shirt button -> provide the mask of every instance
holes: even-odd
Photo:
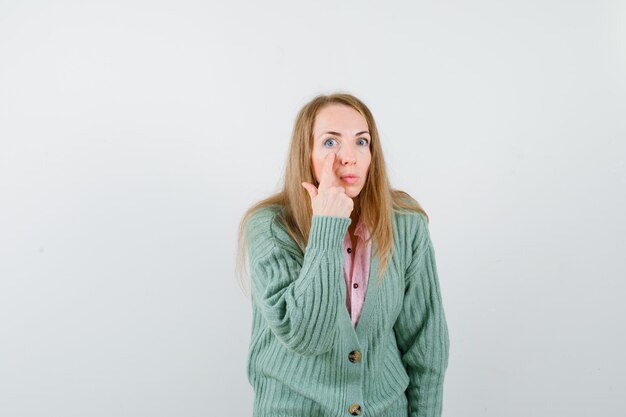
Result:
[[[356,363],[360,361],[362,357],[361,353],[358,351],[351,351],[348,356],[348,358],[352,363]]]
[[[347,252],[350,253],[352,252],[352,249],[351,248],[347,248]]]
[[[358,283],[354,283],[353,286],[353,288],[357,289],[359,287]]]
[[[349,407],[349,411],[351,415],[360,415],[361,413],[361,406],[357,404],[353,404]]]

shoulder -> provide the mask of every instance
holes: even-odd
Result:
[[[276,218],[281,210],[281,206],[272,205],[270,206],[265,206],[258,209],[251,213],[245,226],[247,239],[254,240],[260,238],[273,238],[273,231]]]
[[[420,249],[425,247],[430,239],[429,224],[427,217],[421,212],[416,210],[402,209],[393,209],[393,222],[394,234],[397,234],[398,239],[406,245],[410,245],[415,253],[421,250]]]
[[[417,232],[424,232],[428,227],[428,220],[426,216],[421,212],[416,210],[402,209],[393,209],[393,222],[399,226],[401,226],[404,228],[408,228]]]
[[[272,248],[277,248],[291,252],[295,255],[300,254],[299,247],[289,234],[283,222],[282,218],[284,214],[284,207],[279,205],[265,206],[254,211],[250,216],[246,224],[246,238],[250,246],[254,246],[268,250]]]

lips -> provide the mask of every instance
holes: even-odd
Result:
[[[350,174],[340,177],[342,181],[352,184],[356,183],[359,179],[359,177],[355,175],[351,174]]]

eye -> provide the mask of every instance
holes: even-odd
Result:
[[[326,145],[330,142],[336,142],[336,140],[332,138],[330,138],[325,141],[324,142],[324,146],[327,147]]]
[[[367,146],[369,144],[369,140],[365,138],[360,138],[359,141],[360,142],[364,141],[365,143],[364,142],[363,146]]]

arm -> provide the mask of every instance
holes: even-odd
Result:
[[[442,407],[444,375],[448,364],[449,348],[449,336],[440,291],[436,266],[434,249],[430,237],[426,220],[420,216],[418,235],[419,243],[415,244],[413,259],[406,271],[406,286],[403,307],[394,327],[399,348],[402,355],[402,360],[410,379],[406,392],[411,417],[441,417]]]
[[[275,237],[273,230],[274,217],[266,218],[252,224],[248,232],[251,275],[252,301],[256,303],[273,334],[288,348],[302,355],[315,355],[330,351],[337,331],[337,315],[345,297],[345,288],[343,277],[343,261],[342,247],[345,234],[350,223],[350,218],[327,216],[313,216],[309,239],[303,258],[285,247],[285,243]]]

